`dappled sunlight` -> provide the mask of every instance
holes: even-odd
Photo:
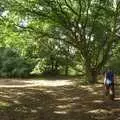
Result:
[[[57,108],[64,109],[72,107],[68,104],[66,105],[59,105],[55,107]]]
[[[98,88],[103,87],[103,84],[95,84],[94,88],[95,87]]]
[[[2,87],[1,86],[0,93],[1,104],[0,109],[5,113],[4,120],[9,120],[5,118],[6,115],[11,118],[10,120],[18,120],[15,118],[21,118],[30,120],[59,120],[57,119],[64,120],[90,120],[88,119],[94,120],[99,119],[106,120],[106,116],[110,115],[109,116],[110,120],[112,120],[112,118],[116,118],[119,116],[114,116],[115,113],[119,113],[120,112],[119,107],[120,109],[120,101],[119,94],[116,98],[115,101],[110,101],[104,100],[102,93],[103,91],[103,85],[98,84],[92,85],[80,85],[76,88],[73,83],[69,80],[24,80],[19,84],[18,80],[16,85],[15,84],[15,80],[14,82],[10,84],[10,80],[8,85],[6,82],[6,85],[10,86],[17,86],[17,87]],[[18,87],[19,86],[17,85],[22,86],[28,85],[32,85],[33,86],[25,87]],[[117,87],[117,92],[120,92],[119,91]]]
[[[72,97],[74,98],[69,97],[66,97],[57,99],[59,101],[68,101],[79,100],[81,98],[79,97]]]
[[[42,110],[44,108],[40,107],[37,107],[38,110]]]
[[[117,101],[120,101],[120,97],[118,97],[114,99]]]
[[[67,111],[54,111],[55,114],[67,114]]]
[[[90,92],[94,92],[94,90],[93,86],[87,85],[86,86],[84,85],[85,86],[81,85],[80,87]]]
[[[93,85],[80,85],[79,88],[81,88],[85,90],[94,95],[98,95],[102,96],[103,94],[103,89],[104,91],[103,84],[95,84]],[[102,89],[101,90],[101,88],[102,88]]]
[[[28,111],[29,108],[22,106],[24,107],[19,108],[21,107],[14,108],[16,109],[13,111],[18,112],[28,113],[29,109]]]
[[[32,113],[36,113],[39,112],[35,109],[32,109],[31,111]]]
[[[56,106],[57,109],[60,110],[68,110],[77,104],[75,103],[67,103],[69,104],[64,104]]]
[[[49,87],[63,86],[68,86],[73,84],[74,83],[69,80],[34,80],[32,81],[25,81],[25,83],[36,85],[43,86],[49,86],[47,87],[51,86]]]
[[[96,110],[91,110],[87,112],[89,113],[93,113],[97,114],[106,113],[111,114],[111,111],[110,110],[100,109],[94,109]]]
[[[16,100],[12,101],[16,104],[21,104],[20,101]]]
[[[12,97],[9,95],[2,94],[4,95],[0,95],[0,97],[3,97],[7,99],[10,99]]]
[[[74,85],[72,84],[74,83],[69,80],[2,80],[0,81],[1,85],[0,83],[0,88],[17,88],[32,87],[39,86],[52,87],[61,86],[65,86]]]
[[[91,117],[92,115],[95,119],[96,120],[105,120],[109,119],[110,120],[115,120],[113,119],[112,118],[112,112],[110,110],[102,109],[98,108],[100,109],[96,109],[88,111],[87,113],[91,114]]]
[[[9,107],[10,105],[10,103],[4,101],[0,101],[0,108],[3,107]]]
[[[105,101],[101,100],[93,100],[93,103],[103,103]]]
[[[55,91],[49,90],[44,91],[47,93],[53,93]]]
[[[93,92],[95,88],[100,88],[104,86],[100,84],[96,84],[94,85],[80,85],[80,89],[81,88],[85,89],[91,92]]]
[[[15,94],[20,95],[26,95],[22,92],[18,92]]]
[[[92,94],[97,95],[98,93],[99,92],[94,92],[96,91],[92,92]]]

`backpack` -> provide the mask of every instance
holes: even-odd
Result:
[[[105,82],[105,84],[109,85],[113,83],[112,82],[110,79],[106,79]]]
[[[112,84],[114,75],[113,72],[107,72],[106,74],[105,83],[108,85]]]

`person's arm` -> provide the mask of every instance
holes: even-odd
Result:
[[[106,73],[105,71],[104,78],[104,85],[106,82]]]

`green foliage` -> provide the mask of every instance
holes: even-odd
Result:
[[[9,44],[13,49],[17,45],[18,48],[20,48],[21,54],[28,58],[40,59],[44,59],[43,64],[41,61],[40,66],[42,66],[42,71],[56,71],[60,69],[64,69],[66,75],[70,65],[73,64],[72,60],[74,56],[80,56],[79,59],[73,59],[77,64],[75,65],[77,70],[81,67],[86,74],[89,78],[87,79],[93,79],[100,70],[111,56],[112,55],[108,53],[110,53],[113,45],[117,45],[119,43],[115,42],[119,39],[119,29],[120,29],[119,25],[120,1],[114,1],[110,0],[106,1],[102,0],[5,0],[0,2],[1,5],[4,6],[4,10],[9,10],[9,14],[6,18],[2,19],[6,24],[5,19],[8,23],[6,29],[10,28],[8,33],[15,33],[10,37],[10,34],[8,34],[9,36],[5,37],[1,34],[3,41],[6,37],[6,42],[2,41],[2,46]],[[68,50],[68,46],[72,47],[78,51],[79,55],[75,52],[73,56],[72,52],[71,48]],[[27,21],[27,26],[25,25],[20,26],[21,21]],[[13,37],[15,41],[12,42]],[[5,34],[8,32],[6,30]]]
[[[3,77],[27,77],[30,73],[32,70],[33,66],[29,63],[22,57],[20,57],[16,51],[9,48],[2,48],[4,47],[0,48],[0,76]]]
[[[120,43],[118,39],[118,46],[117,47],[113,46],[112,45],[111,56],[108,61],[106,65],[107,66],[111,68],[112,70],[118,74],[120,74],[120,53],[119,55],[120,51]]]

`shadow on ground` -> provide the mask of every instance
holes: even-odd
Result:
[[[1,87],[0,90],[0,120],[120,120],[120,106],[119,91],[119,87],[116,88],[117,97],[115,101],[110,101],[105,98],[103,94],[103,86],[102,84],[90,85],[82,85],[74,86],[74,84],[68,84],[62,85],[60,87],[59,83],[61,84],[61,81],[58,81],[56,86],[44,86],[39,86],[19,87],[10,87],[12,88],[6,87]],[[54,80],[53,83],[54,85]]]

